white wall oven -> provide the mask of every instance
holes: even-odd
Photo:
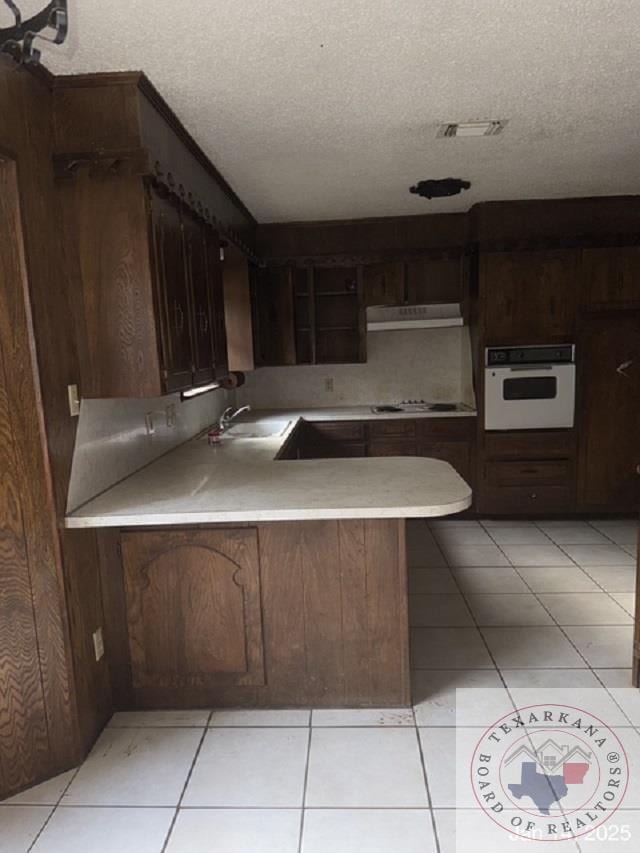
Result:
[[[485,366],[485,430],[549,429],[574,427],[575,405],[575,346],[571,344],[566,345],[487,348]]]

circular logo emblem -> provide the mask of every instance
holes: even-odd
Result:
[[[485,731],[474,751],[471,766],[471,783],[477,801],[488,816],[510,834],[531,840],[561,841],[587,834],[608,821],[621,804],[627,789],[629,773],[627,755],[615,732],[589,712],[566,705],[545,704],[526,707],[506,715]]]

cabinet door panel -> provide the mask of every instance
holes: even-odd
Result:
[[[640,501],[640,479],[636,469],[640,461],[640,310],[590,314],[585,318],[579,341],[578,355],[580,371],[578,413],[580,454],[579,459],[580,501],[583,509],[597,509],[636,512]]]
[[[156,284],[158,296],[157,301],[161,317],[163,366],[167,391],[188,388],[192,383],[192,364],[191,337],[189,320],[190,308],[187,283],[185,251],[180,211],[176,203],[160,195],[151,188],[149,190],[152,231],[153,235]]]
[[[578,252],[571,250],[529,251],[485,254],[481,259],[481,307],[485,328],[486,343],[490,345],[513,344],[573,343],[575,332]]]
[[[193,342],[194,384],[210,382],[214,376],[213,321],[212,314],[211,285],[208,266],[208,248],[205,227],[193,217],[184,215],[184,236],[187,272],[191,289],[192,307],[191,318]]]
[[[403,261],[364,265],[363,270],[363,280],[365,304],[369,306],[384,305],[402,305],[405,301],[405,266]]]
[[[259,271],[257,283],[257,300],[259,340],[259,360],[264,365],[294,365],[296,361],[293,271],[291,267],[269,267]],[[304,327],[309,328],[309,317],[303,317]],[[306,303],[300,300],[304,309]]]
[[[192,686],[222,683],[245,684],[264,684],[264,677],[259,568],[256,531],[251,529],[227,530],[143,532],[126,534],[122,542],[129,636],[134,687],[165,687]]]
[[[220,241],[217,232],[208,229],[206,234],[208,275],[210,291],[211,314],[213,329],[214,363],[216,377],[220,378],[228,373],[228,358],[225,313],[225,305],[222,261],[220,255]]]
[[[582,254],[582,264],[584,295],[584,302],[586,306],[611,305],[630,303],[640,303],[640,247],[585,249]]]
[[[441,441],[432,443],[425,443],[421,445],[419,451],[420,455],[448,462],[466,482],[472,484],[471,447],[470,443],[455,441]]]
[[[463,284],[464,262],[462,257],[452,258],[436,258],[423,257],[410,260],[407,264],[407,286],[408,304],[420,304],[432,302],[453,303],[462,301],[463,295]]]

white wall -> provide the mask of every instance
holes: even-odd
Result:
[[[179,393],[153,399],[95,399],[82,401],[73,460],[67,507],[67,511],[71,511],[130,474],[202,431],[216,420],[225,407],[235,402],[235,392],[215,391],[181,402]],[[146,434],[145,415],[148,411],[152,413],[155,432],[151,435]],[[167,425],[166,406],[175,405],[175,424],[171,427]]]
[[[475,405],[472,387],[470,342],[467,326],[438,329],[377,332],[368,334],[367,343],[368,352],[367,363],[352,365],[326,365],[262,368],[248,375],[246,384],[236,392],[239,405],[249,403],[255,408],[330,407],[344,405],[366,405],[376,403],[391,403],[404,399],[421,399],[443,402],[462,402]],[[327,387],[333,380],[333,391]]]

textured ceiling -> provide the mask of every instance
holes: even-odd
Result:
[[[463,211],[480,200],[640,193],[640,48],[640,3],[636,0],[319,0],[103,0],[70,0],[72,34],[65,46],[43,50],[46,65],[56,73],[143,69],[260,222]],[[507,129],[498,138],[435,139],[439,122],[486,118],[509,119]],[[457,198],[429,201],[410,195],[407,188],[419,179],[449,176],[470,179],[473,188]],[[42,7],[42,0],[21,0],[24,11]]]

